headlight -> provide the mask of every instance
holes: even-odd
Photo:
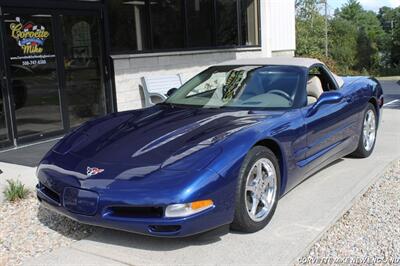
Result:
[[[214,204],[212,200],[200,200],[202,201],[191,202],[193,203],[178,204],[168,205],[165,211],[165,216],[168,217],[184,217],[189,216],[195,214],[212,207],[214,206]]]

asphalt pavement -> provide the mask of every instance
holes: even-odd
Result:
[[[394,79],[386,80],[380,80],[384,93],[384,107],[390,109],[400,109],[400,78],[392,78]]]
[[[26,145],[21,145],[23,146],[8,149],[0,150],[0,162],[21,165],[29,167],[34,167],[38,165],[40,161],[49,150],[58,142],[60,138],[55,139],[47,140]]]

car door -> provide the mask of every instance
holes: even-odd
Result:
[[[305,174],[312,172],[323,166],[324,162],[338,156],[347,144],[348,132],[347,128],[349,123],[350,111],[348,105],[351,99],[338,90],[338,86],[331,73],[322,65],[316,65],[309,68],[310,76],[318,76],[321,80],[323,86],[324,94],[328,94],[332,91],[338,95],[337,101],[320,104],[323,97],[320,96],[317,102],[309,104],[302,109],[305,121],[307,145],[306,158],[303,162],[303,166]],[[311,73],[317,68],[317,73]]]

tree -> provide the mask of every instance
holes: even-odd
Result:
[[[393,40],[391,48],[391,65],[400,69],[400,13],[400,8],[398,8],[399,10],[398,15],[396,19],[396,26],[394,27],[393,34],[392,38]],[[400,72],[398,73],[399,75],[400,73]]]
[[[319,58],[326,62],[337,66],[337,70],[342,73],[348,74],[354,71],[358,72],[363,71],[373,72],[380,71],[387,73],[394,73],[400,70],[400,7],[396,8],[382,7],[378,14],[371,11],[365,11],[358,0],[348,0],[340,9],[336,9],[333,17],[329,19],[329,58],[324,57],[324,41],[325,27],[324,17],[322,16],[319,4],[321,0],[296,0],[296,13],[297,49],[296,54],[300,56],[306,56]]]
[[[347,20],[339,17],[334,17],[330,22],[330,30],[329,34],[330,44],[330,50],[329,48],[330,55],[337,63],[341,72],[346,74],[356,65],[357,49],[357,38],[358,32],[357,28],[354,24]]]
[[[379,20],[374,12],[364,10],[357,0],[349,0],[336,14],[336,16],[349,22],[357,27],[357,42],[356,61],[355,65],[358,70],[362,70],[365,69],[369,71],[374,70],[379,67],[380,59],[382,55],[378,50],[385,47],[385,33],[382,28]]]
[[[372,70],[376,68],[377,68],[379,61],[378,49],[377,49],[376,45],[368,35],[368,34],[365,28],[361,28],[359,31],[358,35],[357,44],[357,61],[358,59],[357,66],[358,70],[362,70],[363,71],[368,70]]]
[[[400,7],[395,8],[381,7],[379,11],[377,16],[380,22],[381,26],[386,33],[382,41],[382,49],[384,56],[384,63],[386,67],[395,67],[400,65]]]
[[[392,8],[384,6],[380,8],[377,17],[379,19],[381,26],[386,33],[393,34],[396,22],[400,15],[400,7],[396,8]]]
[[[345,4],[343,5],[338,14],[335,15],[337,15],[341,18],[349,21],[353,21],[357,20],[358,16],[364,11],[360,3],[356,0],[350,0]]]
[[[296,31],[297,47],[296,54],[300,56],[305,56],[313,54],[323,54],[324,50],[324,39],[320,37],[324,35],[324,17],[320,14],[317,0],[297,0],[296,3]]]

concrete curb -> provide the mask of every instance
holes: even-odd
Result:
[[[353,197],[345,206],[342,211],[338,213],[336,217],[332,219],[331,223],[326,225],[326,226],[314,239],[305,249],[304,251],[297,255],[291,263],[291,265],[299,264],[298,259],[301,257],[306,255],[306,254],[309,250],[324,234],[342,218],[345,213],[351,209],[358,200],[367,192],[369,188],[379,181],[380,177],[387,171],[388,171],[393,164],[399,160],[400,160],[400,157],[397,158],[389,163],[377,174],[373,173],[374,177],[372,177],[369,181],[366,186],[365,186],[355,195]]]
[[[400,76],[392,76],[388,77],[376,77],[376,79],[386,81],[395,81],[399,80],[400,82]]]

